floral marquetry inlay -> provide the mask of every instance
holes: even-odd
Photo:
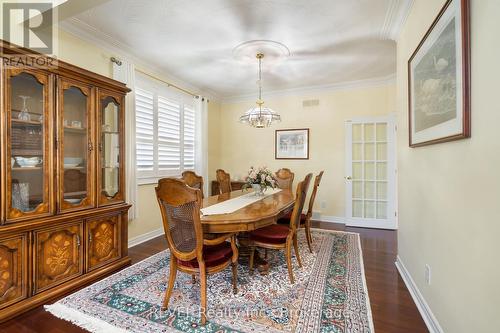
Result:
[[[97,229],[94,237],[95,245],[95,254],[100,257],[104,257],[108,255],[110,251],[112,251],[114,246],[113,242],[114,236],[113,228],[110,224],[106,223],[101,223]]]
[[[82,272],[80,233],[83,227],[79,224],[55,230],[38,233],[37,248],[37,260],[36,260],[38,276],[37,289],[41,289],[49,285],[58,283]]]
[[[89,254],[90,256],[90,267],[96,267],[104,264],[110,260],[119,256],[119,216],[113,216],[89,222],[90,240]]]
[[[44,246],[45,260],[45,265],[46,271],[49,275],[54,276],[64,273],[70,264],[72,260],[72,254],[73,240],[71,235],[67,235],[63,231],[56,234],[50,242],[46,242]]]
[[[26,278],[26,268],[23,264],[23,260],[26,253],[25,235],[19,235],[8,239],[0,240],[0,309],[18,301],[26,297],[27,291],[25,280]]]
[[[0,296],[3,296],[11,287],[13,283],[13,269],[12,264],[13,266],[14,257],[13,253],[9,249],[4,246],[0,246]]]

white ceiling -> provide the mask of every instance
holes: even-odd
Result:
[[[271,68],[267,68],[263,75],[264,91],[271,91],[325,85],[383,77],[395,73],[396,51],[395,37],[409,7],[411,0],[182,0],[109,0],[79,14],[65,23],[70,24],[77,22],[92,27],[93,31],[112,39],[118,44],[146,62],[202,90],[211,92],[221,98],[228,98],[256,92],[256,63],[244,64],[232,58],[232,49],[242,42],[258,39],[274,40],[284,44],[290,49],[291,56],[285,61]]]

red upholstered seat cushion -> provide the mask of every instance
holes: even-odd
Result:
[[[286,238],[290,232],[290,228],[288,226],[279,224],[275,224],[270,226],[258,229],[254,231],[250,232],[250,239],[254,241],[270,244],[282,244],[286,243]]]
[[[278,224],[285,224],[289,225],[292,213],[290,211],[290,213],[279,219],[278,220]],[[301,214],[300,225],[305,224],[306,220],[306,214]]]
[[[219,265],[231,259],[232,255],[232,250],[231,246],[229,242],[225,242],[217,245],[204,245],[203,250],[203,256],[205,263],[206,267],[214,267]],[[195,268],[200,267],[196,258],[192,260],[186,261],[178,260],[178,264],[184,266]]]

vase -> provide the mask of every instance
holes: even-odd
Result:
[[[264,196],[264,187],[263,187],[259,184],[252,184],[252,187],[254,191],[256,197],[257,196]]]

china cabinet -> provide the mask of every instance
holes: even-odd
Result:
[[[40,304],[100,278],[130,263],[127,250],[127,212],[130,207],[125,201],[124,156],[124,98],[129,89],[123,84],[108,78],[60,61],[57,67],[43,68],[6,66],[3,60],[1,65],[1,98],[0,137],[2,150],[0,156],[0,321],[4,321]],[[2,42],[1,60],[14,54],[33,54],[33,52]]]

